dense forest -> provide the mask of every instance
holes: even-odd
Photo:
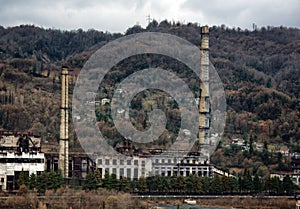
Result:
[[[268,146],[274,144],[286,145],[292,153],[300,150],[300,102],[299,98],[300,80],[300,30],[295,28],[277,27],[262,27],[252,31],[238,28],[230,28],[223,25],[210,27],[210,53],[211,61],[219,74],[224,86],[227,102],[227,118],[224,137],[211,159],[216,166],[226,169],[230,167],[247,168],[251,173],[266,177],[271,170],[290,170],[289,166],[282,166],[282,164],[290,161],[289,157],[269,153]],[[184,24],[165,21],[159,23],[154,20],[146,28],[136,25],[128,29],[125,34],[114,34],[93,30],[84,31],[80,29],[73,31],[65,31],[41,28],[30,25],[23,25],[16,27],[0,28],[0,130],[28,131],[41,135],[44,141],[55,143],[59,139],[60,69],[62,64],[67,64],[73,70],[70,83],[71,87],[70,94],[76,80],[76,76],[90,55],[102,46],[112,40],[130,34],[149,31],[168,33],[181,37],[198,46],[200,42],[200,24],[192,23]],[[131,69],[143,69],[148,66],[163,66],[168,62],[167,58],[156,58],[149,64],[148,56],[132,57],[118,64],[107,77],[107,81],[116,84],[122,77],[132,73]],[[120,136],[113,125],[109,113],[109,108],[104,105],[95,109],[99,125],[105,136],[115,139],[112,143],[115,147],[122,141]],[[169,129],[157,146],[166,146],[172,142],[164,139],[176,135],[179,114],[175,104],[171,103],[165,109],[170,120],[167,125]],[[143,102],[140,98],[151,97],[150,101],[155,100],[158,107],[164,106],[165,101],[159,99],[164,94],[160,93],[147,92],[135,99],[133,105],[137,111],[151,102]],[[147,111],[141,113],[133,112],[132,122],[141,130],[147,128]],[[250,149],[244,150],[237,146],[229,144],[233,138],[242,138]],[[113,87],[100,90],[99,99],[112,97]],[[191,81],[191,87],[199,83],[188,70],[180,73]],[[75,133],[71,131],[71,147],[79,146]],[[260,152],[253,148],[256,143],[264,144],[264,150]],[[186,69],[179,63],[175,63],[178,69]],[[195,87],[195,91],[200,90]]]

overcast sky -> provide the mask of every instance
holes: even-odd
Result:
[[[147,24],[147,15],[159,21],[166,19],[170,21],[178,21],[186,23],[191,22],[196,22],[201,24],[216,25],[224,24],[231,27],[252,28],[252,23],[255,23],[258,27],[270,25],[273,26],[284,26],[300,28],[300,0],[193,0],[95,0],[29,0],[0,0],[0,25],[7,27],[23,24],[32,24],[46,28],[68,29],[68,30],[81,28],[85,30],[93,28],[99,30],[113,32],[125,32],[128,27],[139,24],[144,28]]]

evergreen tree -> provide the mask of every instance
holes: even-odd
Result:
[[[253,190],[253,186],[254,188],[253,184],[253,180],[252,177],[248,171],[245,176],[243,177],[244,185],[244,189],[248,192],[252,192]]]
[[[111,189],[118,190],[119,188],[119,180],[118,180],[116,175],[115,174],[111,174],[110,178],[111,182]]]
[[[280,171],[284,170],[284,165],[282,161],[283,157],[281,153],[279,151],[277,155],[278,170]]]
[[[147,177],[146,181],[148,190],[150,192],[154,191],[156,188],[155,184],[154,183],[154,177],[152,176],[148,177]]]
[[[137,186],[139,192],[145,192],[147,189],[147,183],[145,177],[141,176],[143,177],[140,177],[138,181]]]
[[[262,183],[257,174],[254,176],[253,182],[253,186],[254,192],[259,193],[262,191]]]
[[[162,177],[158,175],[154,177],[154,182],[153,182],[155,186],[156,184],[156,188],[158,191],[162,191],[163,187],[162,182]]]
[[[112,190],[113,185],[112,187],[112,183],[111,174],[110,176],[108,172],[106,172],[104,176],[103,183],[103,187],[110,190],[111,188]]]
[[[268,146],[267,141],[264,141],[263,151],[263,155],[262,160],[266,166],[267,165],[269,164],[269,157]]]
[[[171,190],[176,191],[178,190],[178,185],[177,178],[174,174],[173,176],[171,176],[170,180],[170,184]]]
[[[264,191],[270,193],[271,191],[272,185],[270,184],[272,184],[270,176],[265,182],[264,189]]]
[[[43,174],[37,176],[36,181],[36,188],[39,193],[44,193],[46,191],[47,187],[47,176],[46,172],[41,173]]]
[[[164,191],[168,192],[171,188],[170,182],[169,178],[168,178],[164,176],[162,178],[162,191]]]
[[[224,177],[223,175],[221,179],[223,188],[222,187],[223,192],[227,192],[230,191],[229,178],[225,176]]]
[[[88,190],[93,190],[97,188],[97,183],[95,178],[93,172],[89,172],[86,177],[83,187],[83,189]]]
[[[222,182],[219,176],[217,175],[215,175],[212,179],[211,183],[210,188],[211,193],[216,194],[221,194],[223,191],[223,187]]]
[[[181,176],[177,176],[178,188],[179,191],[183,191],[183,190],[185,187],[185,181],[184,177],[180,175]]]
[[[28,186],[30,190],[34,190],[32,189],[36,188],[36,175],[33,173],[32,173],[29,178],[29,181]]]
[[[127,193],[130,192],[130,180],[129,182],[128,178],[123,178],[120,180],[119,189],[120,191],[127,192]]]
[[[94,172],[94,177],[96,181],[96,183],[98,188],[102,186],[102,177],[99,169],[97,167],[96,170]]]
[[[132,180],[131,182],[130,180],[130,186],[131,192],[135,192],[137,187],[137,183],[136,180]]]
[[[250,136],[249,149],[249,153],[251,156],[254,152],[253,143],[253,138],[251,134]]]
[[[200,193],[203,191],[202,188],[202,183],[201,179],[197,176],[195,175],[196,180],[195,185],[195,192]]]
[[[283,185],[284,191],[285,189],[286,194],[291,195],[294,193],[294,185],[289,175],[285,175],[282,183]]]
[[[233,177],[229,177],[228,179],[229,183],[229,189],[231,193],[235,192],[239,190],[239,184],[238,179],[237,179]]]
[[[202,177],[204,178],[201,178],[202,187],[202,191],[206,194],[208,194],[210,190],[210,178],[206,177]]]
[[[18,187],[20,187],[22,185],[28,186],[29,181],[29,177],[28,177],[27,173],[26,173],[22,170],[19,175],[17,182]]]
[[[59,171],[60,172],[56,172],[54,176],[54,180],[53,189],[56,190],[61,187],[64,186],[65,182],[64,183],[64,179],[61,172]]]

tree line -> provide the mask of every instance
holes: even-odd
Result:
[[[196,175],[182,176],[159,176],[141,177],[138,179],[131,180],[126,178],[117,179],[116,175],[107,173],[106,173],[102,179],[100,171],[97,169],[94,171],[89,172],[81,185],[77,179],[72,177],[68,184],[66,184],[60,172],[44,172],[39,175],[32,174],[29,176],[22,172],[21,172],[17,181],[18,188],[24,189],[24,185],[28,189],[43,193],[47,190],[56,190],[59,188],[66,186],[77,189],[88,190],[95,190],[101,188],[120,191],[128,193],[151,194],[199,194],[204,195],[249,194],[283,195],[292,195],[300,188],[293,183],[291,178],[288,174],[281,180],[277,177],[270,177],[266,179],[261,178],[257,175],[251,176],[249,172],[245,172],[244,176],[236,177],[229,177],[216,175],[212,177],[200,177]]]
[[[200,177],[196,175],[182,176],[172,176],[168,177],[164,176],[160,176],[140,177],[139,179],[131,180],[125,178],[117,179],[115,174],[110,174],[106,173],[102,179],[100,173],[97,169],[95,171],[88,174],[83,186],[83,189],[93,190],[99,188],[112,189],[127,192],[144,194],[142,193],[167,194],[202,194],[206,195],[211,194],[217,195],[236,194],[259,194],[263,193],[267,195],[291,195],[300,188],[293,183],[291,177],[287,175],[281,180],[277,177],[269,177],[267,180],[262,178],[257,175],[251,176],[249,172],[245,172],[244,176],[236,177],[229,177],[216,175],[213,177]]]

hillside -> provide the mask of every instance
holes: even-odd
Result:
[[[277,169],[278,163],[275,159],[263,163],[263,157],[258,153],[243,152],[239,149],[228,145],[233,138],[241,138],[250,143],[282,144],[288,146],[291,152],[300,151],[300,102],[299,98],[300,80],[300,29],[280,27],[268,27],[252,31],[228,28],[223,25],[211,27],[210,32],[210,45],[211,61],[222,79],[226,93],[227,105],[227,120],[224,139],[212,159],[219,167],[228,168],[232,166],[249,167],[254,172],[258,172],[258,168]],[[95,50],[110,41],[123,36],[123,34],[113,34],[92,30],[63,31],[39,28],[34,26],[21,26],[9,28],[0,27],[0,130],[30,131],[42,135],[44,141],[55,142],[59,137],[60,68],[62,63],[67,64],[74,70],[74,74],[80,70],[84,63]],[[200,42],[200,26],[190,23],[185,25],[163,21],[158,23],[154,20],[145,29],[137,26],[128,29],[125,35],[145,31],[149,31],[170,33],[186,39],[197,46]],[[135,69],[140,69],[149,66],[164,66],[166,58],[155,57],[150,65],[146,57],[130,57],[131,66],[125,65],[130,62],[125,61],[116,66],[107,78],[107,83],[114,83],[105,89],[106,93],[98,97],[110,97],[113,91],[113,87],[119,79],[131,73]],[[137,112],[131,121],[140,129],[147,128],[147,112],[139,113],[139,108],[153,100],[165,95],[161,92],[147,92],[135,99]],[[113,138],[112,144],[116,145],[122,141],[109,116],[109,109],[100,106],[96,111],[100,127],[108,138]],[[172,104],[164,108],[169,118],[168,133],[162,136],[162,142],[154,146],[166,146],[172,142],[166,140],[167,136],[175,137],[178,124],[178,114],[176,105]],[[197,86],[199,81],[191,75],[188,70],[180,73],[191,81],[190,85]],[[71,133],[71,146],[78,146],[74,132]],[[186,69],[176,62],[172,67],[179,69]],[[74,75],[71,82],[71,88],[76,79]],[[163,107],[165,102],[159,102],[158,106]],[[255,161],[261,163],[254,168]],[[144,97],[149,99],[141,102]]]

